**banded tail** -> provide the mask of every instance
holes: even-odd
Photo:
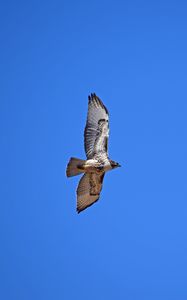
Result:
[[[67,166],[66,173],[67,177],[70,177],[78,175],[84,172],[84,171],[85,170],[81,169],[81,167],[85,162],[85,160],[83,160],[76,158],[72,157],[72,159],[71,157]]]

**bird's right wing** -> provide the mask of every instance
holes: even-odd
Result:
[[[99,198],[102,187],[103,180],[105,173],[98,174],[96,173],[85,173],[80,180],[77,190],[77,212],[79,213],[96,202]]]
[[[106,155],[108,151],[108,147],[109,125],[109,116],[108,112],[106,108],[102,102],[96,95],[97,94],[92,94],[89,97],[87,121],[84,134],[84,139],[85,151],[88,159],[92,159],[95,154],[106,153]]]

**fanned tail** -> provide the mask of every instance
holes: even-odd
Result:
[[[78,175],[84,172],[83,167],[81,170],[81,165],[82,167],[85,162],[85,160],[83,160],[76,158],[72,157],[69,162],[67,166],[66,173],[67,177],[70,177]]]

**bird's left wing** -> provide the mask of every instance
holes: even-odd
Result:
[[[88,108],[87,121],[84,133],[84,139],[85,151],[88,159],[92,159],[95,154],[106,153],[106,155],[108,151],[108,147],[109,125],[109,116],[108,111],[102,102],[96,95],[97,94],[91,94],[91,96],[89,96]]]
[[[85,173],[80,180],[77,190],[77,212],[79,213],[96,202],[99,198],[102,187],[103,180],[105,173],[97,174],[99,173]]]

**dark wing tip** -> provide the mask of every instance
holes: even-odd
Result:
[[[98,98],[95,93],[91,93],[88,97],[89,104],[91,101],[94,101]]]
[[[81,209],[77,207],[76,210],[78,214],[87,208],[88,207],[81,208]]]
[[[93,103],[94,104],[98,105],[104,109],[107,114],[109,114],[107,109],[101,100],[95,93],[90,93],[92,94],[88,96],[88,100],[90,105],[92,101]]]
[[[98,194],[98,198],[93,202],[81,208],[80,208],[77,206],[76,210],[78,214],[83,211],[87,209],[87,208],[91,206],[99,200],[100,196],[100,194]]]

